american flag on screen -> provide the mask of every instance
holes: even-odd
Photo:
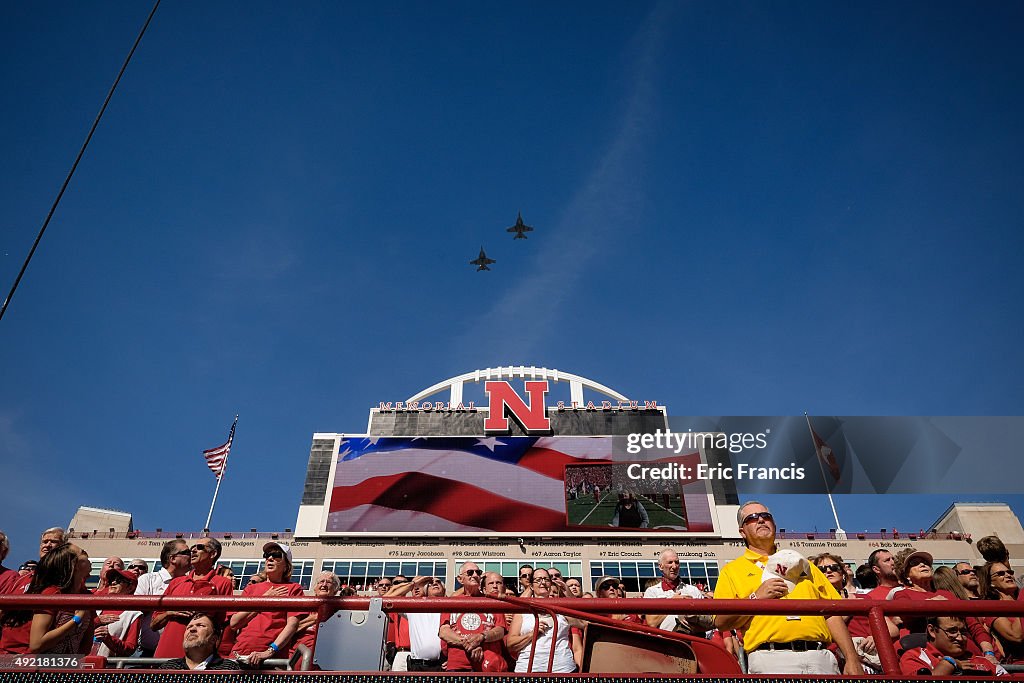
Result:
[[[237,423],[237,416],[231,427],[228,439],[226,443],[218,447],[206,450],[203,453],[208,466],[218,479],[222,476],[232,444]]]
[[[484,532],[570,531],[566,518],[565,465],[622,461],[629,456],[615,454],[611,437],[490,437],[362,437],[343,440],[340,445],[326,528],[327,532]]]

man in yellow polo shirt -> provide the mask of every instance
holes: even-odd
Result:
[[[721,630],[745,629],[744,646],[748,653],[748,669],[750,674],[840,674],[836,657],[825,648],[834,641],[847,659],[842,674],[849,675],[865,675],[843,617],[717,615],[714,625]],[[730,562],[723,568],[714,593],[715,599],[745,599],[760,600],[783,599],[841,599],[820,570],[809,564],[810,578],[798,581],[790,592],[783,578],[761,579],[769,557],[775,553],[776,524],[769,510],[759,502],[751,501],[740,506],[738,513],[739,530],[747,546],[743,556]]]

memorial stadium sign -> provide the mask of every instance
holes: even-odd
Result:
[[[484,423],[486,434],[506,434],[510,432],[510,418],[516,420],[528,434],[543,434],[551,432],[551,425],[547,413],[549,407],[545,401],[550,388],[547,380],[525,381],[525,392],[529,397],[529,401],[523,399],[507,381],[488,381],[484,383],[484,390],[488,398],[488,416]],[[610,400],[590,401],[567,401],[559,400],[553,405],[553,409],[559,411],[626,411],[655,410],[659,408],[657,401]],[[412,401],[382,402],[378,406],[379,412],[473,412],[477,410],[476,402]]]

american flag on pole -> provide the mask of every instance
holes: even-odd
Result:
[[[229,437],[226,443],[215,448],[204,450],[203,454],[208,466],[219,480],[223,474],[226,463],[232,444],[237,423],[237,416],[230,430]]]
[[[579,531],[567,525],[564,471],[567,465],[632,461],[633,457],[616,451],[610,437],[351,437],[340,442],[326,523],[327,533],[375,532],[380,533],[425,532],[534,532]],[[686,499],[693,507],[690,530],[713,530],[707,496],[701,483],[700,493]]]
[[[836,482],[839,481],[841,473],[838,462],[832,449],[822,437],[812,428],[811,431],[815,446],[816,452],[818,456]]]

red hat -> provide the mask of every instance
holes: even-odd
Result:
[[[112,567],[107,570],[105,577],[109,584],[115,576],[120,577],[130,585],[135,586],[138,582],[138,576],[134,573],[119,569],[115,567]]]
[[[480,664],[480,668],[475,670],[487,672],[508,672],[508,667],[506,660],[499,654],[490,650],[485,650]]]

